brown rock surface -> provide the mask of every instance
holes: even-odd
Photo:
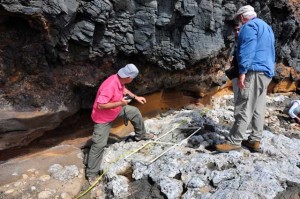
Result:
[[[81,150],[73,145],[62,145],[64,144],[38,152],[19,157],[6,162],[0,165],[1,174],[0,189],[1,195],[7,198],[20,198],[24,197],[33,198],[37,198],[40,193],[45,190],[49,191],[52,198],[58,195],[59,196],[63,193],[67,193],[73,199],[80,191],[85,181],[83,170],[84,166],[80,157]],[[74,178],[66,182],[55,179],[49,175],[48,168],[54,164],[59,164],[63,166],[76,165],[80,171],[80,174]]]

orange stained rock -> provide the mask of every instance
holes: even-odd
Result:
[[[13,73],[15,74],[9,77],[9,81],[12,83],[19,81],[21,77],[21,72],[19,71],[15,73]]]
[[[180,91],[161,91],[159,92],[154,93],[144,96],[147,101],[147,103],[143,105],[138,103],[134,101],[130,104],[137,107],[138,107],[142,114],[144,118],[147,118],[154,117],[161,113],[171,109],[179,109],[194,102],[196,102],[196,99],[190,96],[184,95],[184,93]],[[112,133],[116,136],[119,137],[123,137],[127,135],[134,130],[130,122],[127,127],[123,123],[123,119],[119,118],[115,123],[112,129]]]
[[[185,93],[181,91],[162,91],[144,96],[148,102],[143,105],[133,102],[132,105],[138,107],[142,114],[144,118],[154,117],[160,113],[164,112],[171,109],[180,109],[185,107],[185,106],[193,104],[199,107],[209,107],[211,102],[210,101],[213,96],[221,96],[227,94],[232,93],[229,87],[224,87],[226,88],[220,90],[221,89],[218,87],[212,89],[205,94],[207,95],[200,99],[191,96],[185,95]],[[134,130],[130,122],[127,127],[123,123],[123,118],[119,118],[115,123],[112,129],[112,134],[117,137],[123,137],[127,135]]]
[[[276,93],[285,92],[291,92],[296,91],[297,87],[296,82],[292,82],[291,80],[286,78],[286,79],[283,80],[274,85],[272,89],[272,92]]]

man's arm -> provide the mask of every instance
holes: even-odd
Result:
[[[295,113],[294,114],[295,109],[297,109],[300,105],[300,104],[297,103],[299,102],[294,101],[291,107],[290,108],[288,113],[291,118],[298,118],[299,119]]]
[[[98,109],[110,109],[120,106],[124,106],[128,104],[129,102],[128,100],[122,99],[121,101],[115,102],[111,102],[104,104],[102,104],[98,103]]]
[[[137,101],[142,104],[145,104],[146,103],[146,99],[143,97],[138,96],[136,95],[126,88],[124,88],[124,94],[126,95],[127,94]]]
[[[247,22],[249,23],[245,24],[240,33],[238,39],[239,48],[238,51],[238,56],[239,70],[240,74],[246,74],[249,70],[253,69],[252,63],[256,52],[257,38],[257,29],[254,25],[254,24]]]
[[[294,113],[295,109],[299,108],[300,105],[298,101],[299,100],[295,101],[294,101],[290,109],[289,110],[289,116],[294,119],[295,122],[299,124],[300,124],[300,118]]]
[[[129,90],[125,87],[124,90],[124,95],[126,95],[126,94],[133,98],[134,100],[136,96],[135,94],[134,94]]]
[[[238,87],[242,89],[245,88],[245,79],[246,75],[244,74],[240,74],[238,78]]]
[[[245,88],[245,77],[247,72],[252,69],[252,62],[255,55],[255,51],[257,43],[257,32],[256,28],[253,24],[249,23],[251,24],[245,24],[242,30],[239,35],[238,39],[239,45],[238,57],[239,69],[240,74],[238,80],[238,85],[241,89]]]

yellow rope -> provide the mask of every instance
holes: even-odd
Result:
[[[107,166],[102,173],[90,187],[74,199],[79,199],[85,195],[94,188],[97,184],[103,177],[108,171],[113,164],[114,164],[121,159],[123,159],[125,156],[127,158],[133,154],[137,152],[146,146],[152,143],[156,143],[152,141],[150,141],[146,143],[141,147],[137,149],[131,150],[129,150],[120,155],[118,158]],[[184,120],[178,124],[173,130],[177,128],[188,121]],[[164,135],[160,137],[161,138],[165,136],[167,134],[164,134]],[[158,139],[155,140],[157,141],[159,138]]]
[[[116,160],[111,163],[105,168],[103,172],[90,187],[85,191],[75,198],[78,199],[82,197],[88,193],[91,189],[95,187],[98,182],[100,182],[100,181],[106,173],[107,173],[111,166],[124,157],[128,154],[133,152],[135,150],[129,150],[119,156]]]

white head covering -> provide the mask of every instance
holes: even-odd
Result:
[[[126,77],[135,78],[138,74],[139,72],[137,68],[134,64],[127,64],[126,66],[122,68],[118,71],[118,75],[122,78],[128,78]]]
[[[234,20],[235,19],[240,15],[242,14],[242,15],[246,17],[249,16],[249,17],[252,16],[256,17],[257,15],[253,7],[249,5],[248,5],[241,7],[234,16]]]

